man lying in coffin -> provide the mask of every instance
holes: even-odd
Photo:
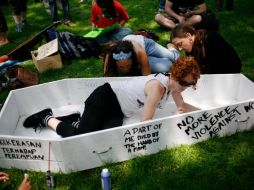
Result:
[[[180,93],[189,87],[195,88],[197,82],[200,77],[200,72],[199,67],[196,61],[193,57],[187,56],[178,58],[173,64],[170,71],[170,74],[164,73],[151,74],[147,76],[135,77],[129,80],[123,81],[115,81],[107,82],[101,86],[97,87],[85,101],[85,109],[81,117],[79,113],[61,117],[54,117],[51,108],[48,108],[34,114],[25,119],[23,125],[27,128],[34,128],[35,130],[39,127],[49,127],[56,131],[57,134],[63,137],[67,137],[80,134],[111,128],[121,126],[123,123],[123,117],[130,117],[139,110],[141,110],[140,121],[144,121],[153,119],[156,108],[164,106],[167,101],[170,94],[171,94],[177,107],[176,114],[197,110],[197,108],[185,102]]]

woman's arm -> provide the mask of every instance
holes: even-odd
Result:
[[[133,43],[134,50],[136,54],[138,63],[140,64],[141,72],[141,73],[143,76],[151,74],[151,69],[149,64],[148,57],[144,49],[136,42],[132,41],[132,45]]]
[[[5,182],[9,180],[9,175],[8,174],[4,172],[0,172],[0,181]]]
[[[179,83],[173,80],[172,79],[171,89],[171,93],[174,101],[177,107],[176,114],[188,112],[197,110],[200,109],[196,107],[189,104],[185,102],[181,94],[186,88],[186,87],[181,86]]]
[[[181,94],[181,92],[176,91],[172,91],[171,93],[177,107],[177,109],[175,113],[176,114],[184,113],[198,110],[199,108],[196,107],[187,103],[183,100],[183,98]]]
[[[179,15],[175,12],[174,11],[172,8],[173,7],[173,3],[171,1],[167,0],[166,0],[165,7],[165,11],[168,15],[173,17],[177,19],[179,22],[180,23],[184,22],[185,20],[185,18],[184,17]]]
[[[140,64],[141,70],[141,74],[144,76],[151,74],[151,70],[148,60],[148,58],[145,51],[141,53],[138,54],[141,54],[136,56],[138,56],[138,60]]]
[[[151,80],[147,82],[147,83],[144,90],[146,95],[146,101],[145,99],[143,110],[141,114],[141,121],[144,121],[152,119],[154,115],[156,108],[158,104],[165,92],[165,89],[163,85],[157,80]]]
[[[105,55],[104,64],[104,77],[110,77],[109,74],[108,70],[109,58],[109,54],[107,54]]]

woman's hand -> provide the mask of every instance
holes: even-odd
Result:
[[[32,190],[32,188],[29,180],[29,176],[27,175],[26,174],[18,189],[19,190]]]
[[[178,107],[176,111],[175,110],[174,115],[180,114],[184,113],[184,108],[182,107]]]
[[[8,174],[4,172],[0,172],[0,181],[5,182],[9,180],[9,175]]]

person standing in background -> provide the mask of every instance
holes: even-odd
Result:
[[[27,0],[11,0],[9,1],[12,7],[13,13],[13,18],[16,25],[16,32],[22,32],[22,30],[27,24],[26,16],[27,10]]]
[[[6,33],[8,31],[8,27],[6,21],[6,20],[0,8],[0,46],[4,45],[9,43]]]
[[[68,0],[61,0],[63,11],[64,16],[64,20],[63,20],[66,25],[70,27],[75,26],[75,25],[72,20],[70,15],[70,11],[69,2]],[[49,6],[50,11],[52,20],[53,23],[59,21],[58,15],[57,12],[57,5],[56,0],[48,0]]]

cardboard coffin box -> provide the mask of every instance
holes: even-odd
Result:
[[[35,65],[38,71],[41,73],[50,69],[54,69],[61,68],[63,67],[61,57],[59,53],[58,52],[58,41],[59,40],[55,39],[39,47],[38,50],[31,51],[32,58]]]
[[[254,122],[254,83],[241,74],[230,74],[226,75],[202,75],[197,85],[197,90],[188,89],[183,94],[184,99],[188,102],[200,108],[200,110],[188,113],[177,115],[172,115],[176,108],[171,97],[169,98],[168,105],[163,109],[158,110],[153,121],[139,122],[139,114],[124,120],[124,125],[120,127],[66,138],[62,138],[50,129],[36,130],[24,128],[22,124],[26,117],[40,110],[50,106],[53,109],[54,115],[62,115],[74,112],[78,110],[82,113],[84,108],[84,101],[96,87],[110,80],[128,80],[131,78],[98,78],[66,79],[11,91],[0,113],[0,167],[5,168],[9,168],[13,167],[21,169],[41,171],[46,171],[50,162],[51,171],[69,173],[67,172],[84,170],[101,166],[108,162],[119,162],[134,158],[135,156],[156,153],[162,149],[174,147],[183,144],[191,144],[206,140],[216,135],[220,137],[232,134],[236,132],[250,129]]]

